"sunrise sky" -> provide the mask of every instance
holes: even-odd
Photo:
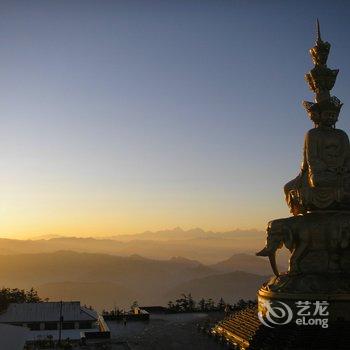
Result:
[[[268,220],[289,215],[282,193],[283,184],[298,174],[304,133],[312,126],[301,105],[301,100],[313,98],[302,76],[313,66],[307,50],[314,44],[316,17],[320,19],[323,38],[333,44],[328,65],[341,70],[333,92],[345,103],[337,126],[348,131],[350,126],[350,5],[345,1],[272,1],[198,0],[42,1],[6,1],[0,0],[0,237],[29,237],[43,234],[86,235],[107,235],[155,230],[180,226],[186,229],[194,227],[219,231],[240,228],[263,228]]]

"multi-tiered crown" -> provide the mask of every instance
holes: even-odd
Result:
[[[336,116],[336,120],[339,115],[342,104],[338,98],[329,94],[334,85],[339,71],[338,69],[329,69],[327,66],[327,60],[331,45],[327,42],[322,42],[319,23],[317,19],[317,34],[316,45],[309,50],[315,67],[310,72],[305,75],[305,80],[307,81],[310,88],[315,94],[315,102],[303,101],[303,105],[307,112],[310,118],[316,125],[319,124],[321,113],[325,111],[333,112]]]

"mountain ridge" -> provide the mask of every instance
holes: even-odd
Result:
[[[245,266],[236,257],[237,265],[231,265],[231,271],[225,274],[209,265],[182,257],[175,257],[164,260],[157,260],[134,255],[126,257],[97,253],[88,253],[69,251],[59,251],[52,253],[5,255],[0,255],[0,279],[3,285],[9,287],[28,288],[33,287],[38,289],[41,297],[57,300],[62,299],[66,300],[75,299],[81,294],[83,303],[94,305],[99,308],[111,308],[115,302],[122,307],[128,306],[136,297],[141,304],[166,304],[169,299],[178,297],[177,293],[185,288],[189,292],[191,288],[197,294],[199,286],[206,297],[229,296],[227,291],[234,292],[233,285],[240,286],[237,291],[241,297],[245,295],[250,297],[264,277],[255,277],[263,275],[253,274],[248,271],[239,272],[233,270],[241,270]],[[247,277],[246,288],[242,284],[241,272]],[[258,265],[264,260],[252,255],[249,259],[256,260]],[[233,279],[230,283],[229,277],[231,273]],[[263,264],[261,272],[266,272]],[[233,293],[231,299],[236,298]],[[106,296],[101,299],[102,294]]]
[[[255,231],[251,232],[235,231],[230,231],[223,233],[213,233],[211,230],[206,233],[202,230],[196,229],[189,232],[182,230],[184,236],[179,236],[174,233],[176,231],[158,231],[147,236],[144,232],[142,238],[138,235],[117,236],[120,240],[109,238],[85,237],[54,237],[49,239],[29,240],[23,240],[4,238],[0,238],[0,254],[16,254],[31,253],[52,252],[60,250],[71,250],[79,252],[110,254],[121,256],[127,256],[135,254],[149,258],[162,259],[166,259],[175,256],[182,256],[192,260],[196,260],[206,264],[215,263],[225,258],[229,258],[232,254],[242,252],[251,254],[261,249],[264,244],[265,236],[263,232]],[[154,234],[164,237],[158,240],[154,239]]]

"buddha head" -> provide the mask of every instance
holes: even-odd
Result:
[[[320,126],[331,127],[335,126],[336,122],[338,121],[338,117],[342,106],[342,104],[339,99],[333,96],[327,100],[324,100],[320,102],[312,102],[304,101],[303,104],[310,118],[314,123],[316,127]]]
[[[336,123],[338,120],[338,114],[336,111],[332,110],[325,110],[321,112],[320,112],[318,125],[323,126],[329,127],[333,127]]]
[[[314,65],[319,66],[326,66],[327,61],[331,45],[328,42],[318,41],[316,46],[310,49],[310,52]]]

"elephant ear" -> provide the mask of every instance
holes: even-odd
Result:
[[[288,250],[292,251],[294,247],[293,236],[292,230],[288,227],[285,227],[284,236],[284,243],[285,245]]]

